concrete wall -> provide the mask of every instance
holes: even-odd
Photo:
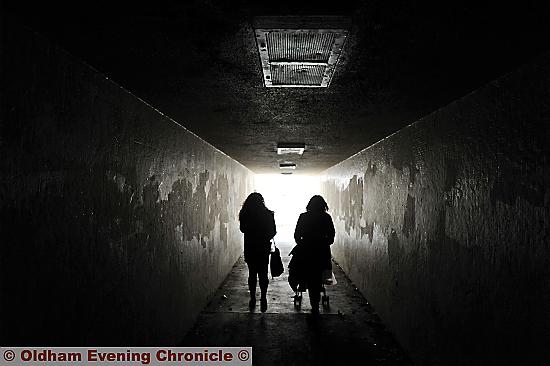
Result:
[[[176,343],[184,334],[242,252],[242,235],[239,231],[237,215],[243,200],[252,189],[253,176],[250,171],[86,65],[28,31],[9,21],[4,24],[1,43],[2,80],[0,160],[1,279],[0,342],[4,344],[39,345],[147,345]]]
[[[547,54],[535,63],[493,82],[439,110],[324,172],[322,185],[337,228],[337,236],[333,251],[334,256],[418,364],[456,365],[549,364],[550,360],[550,162],[550,58]]]

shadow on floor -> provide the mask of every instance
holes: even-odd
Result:
[[[376,313],[338,266],[334,262],[333,269],[338,285],[327,287],[327,294],[330,298],[329,307],[321,307],[321,316],[311,317],[308,295],[304,293],[301,308],[295,308],[293,301],[293,292],[287,281],[290,243],[278,243],[285,266],[285,274],[270,281],[268,292],[268,310],[263,315],[259,310],[259,301],[255,311],[250,311],[248,307],[247,268],[242,256],[238,261],[207,307],[200,315],[194,326],[178,346],[251,346],[253,350],[253,364],[261,366],[266,365],[354,365],[359,364],[372,365],[411,365],[409,359],[380,321]]]

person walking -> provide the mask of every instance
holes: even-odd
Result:
[[[294,234],[294,238],[297,244],[295,250],[299,255],[303,257],[303,269],[304,277],[307,287],[310,300],[312,314],[319,314],[319,308],[320,294],[322,290],[322,275],[324,270],[332,269],[330,245],[334,242],[335,230],[331,216],[327,213],[328,209],[328,205],[322,196],[318,195],[314,195],[309,201],[306,207],[306,212],[301,214],[297,222]]]
[[[249,308],[253,310],[256,304],[256,289],[257,277],[259,280],[259,285],[261,293],[260,304],[260,309],[264,313],[267,309],[268,269],[271,246],[270,240],[276,235],[276,227],[274,219],[274,213],[265,206],[264,198],[260,193],[254,192],[249,195],[244,202],[239,214],[240,229],[244,234],[244,259],[247,264],[249,272],[248,283],[250,294]]]

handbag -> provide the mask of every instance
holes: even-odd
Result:
[[[270,253],[270,270],[272,278],[280,276],[284,271],[284,267],[282,261],[279,250],[276,246],[274,241],[274,243],[275,247],[273,252]]]

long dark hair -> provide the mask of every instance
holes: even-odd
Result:
[[[309,201],[306,207],[307,212],[314,211],[328,211],[328,206],[326,202],[322,196],[318,195],[314,195]]]
[[[265,204],[264,198],[261,194],[257,192],[253,192],[245,200],[239,213],[239,221],[244,217],[242,216],[253,214],[259,212],[268,210]]]

